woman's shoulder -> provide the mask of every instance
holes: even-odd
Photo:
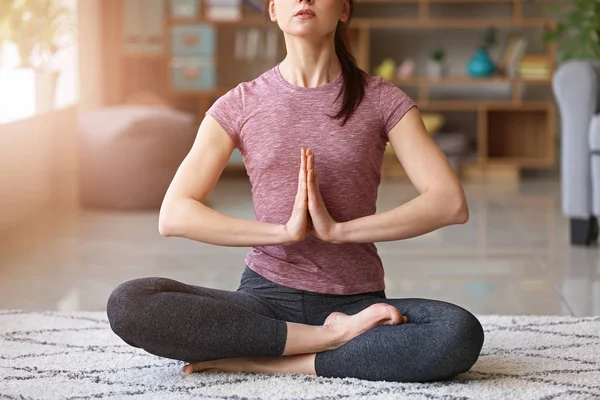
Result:
[[[244,110],[253,105],[264,100],[266,94],[270,93],[270,79],[269,74],[272,74],[272,70],[267,70],[254,79],[240,82],[225,92],[216,99],[207,112],[216,115],[218,112],[225,116],[233,116],[241,123],[245,114]]]
[[[381,77],[376,75],[372,75],[367,72],[363,70],[360,70],[363,72],[367,86],[375,86],[379,85],[384,81],[386,81]]]
[[[376,91],[395,89],[402,91],[394,82],[377,75],[372,75],[366,72],[364,72],[366,79],[365,78],[367,90],[368,89]]]
[[[240,82],[226,93],[235,96],[241,96],[262,95],[266,91],[268,91],[273,79],[273,72],[272,68],[262,73],[257,77],[253,79],[245,81]]]
[[[380,103],[385,103],[389,101],[396,101],[400,99],[405,99],[409,97],[404,90],[399,87],[395,83],[380,76],[365,73],[365,95],[373,101]]]

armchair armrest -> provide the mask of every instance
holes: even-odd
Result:
[[[600,63],[585,61],[570,61],[561,65],[557,70],[553,78],[553,89],[556,99],[560,116],[561,142],[562,208],[564,214],[570,217],[588,218],[592,213],[591,160],[591,153],[589,137],[590,123],[600,104]]]

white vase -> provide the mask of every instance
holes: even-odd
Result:
[[[443,62],[439,62],[431,60],[429,60],[427,66],[428,76],[434,78],[439,78],[447,75],[447,67],[445,63]]]

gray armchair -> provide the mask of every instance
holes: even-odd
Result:
[[[598,240],[598,225],[597,218],[600,214],[600,62],[590,61],[569,61],[559,66],[553,78],[553,90],[557,101],[561,124],[561,175],[562,211],[570,220],[570,242],[575,245],[588,245]]]

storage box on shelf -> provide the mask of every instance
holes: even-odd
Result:
[[[170,82],[171,87],[173,91],[192,92],[195,90],[205,90],[208,88],[214,88],[216,79],[214,62],[210,59],[206,58],[201,58],[183,57],[181,58],[172,58],[170,67],[171,71]]]
[[[178,56],[212,56],[215,51],[215,33],[213,28],[210,24],[196,23],[191,24],[180,24],[171,26],[171,47],[168,53]]]
[[[215,34],[214,29],[211,25],[202,23],[189,23],[170,26],[171,44],[168,54],[170,58],[170,87],[172,91],[191,92],[216,88],[215,51]]]

